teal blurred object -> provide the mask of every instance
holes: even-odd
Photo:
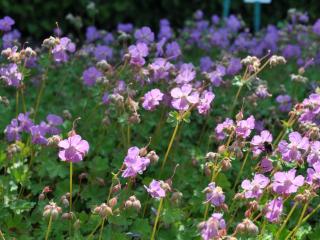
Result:
[[[253,3],[254,5],[253,24],[254,22],[254,31],[257,32],[260,30],[261,20],[261,4],[270,4],[271,2],[271,0],[244,0],[244,3]]]
[[[223,18],[225,18],[229,16],[231,1],[232,0],[224,0],[223,5]]]

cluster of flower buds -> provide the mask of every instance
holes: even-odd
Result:
[[[50,146],[58,146],[58,143],[63,140],[62,139],[59,135],[54,135],[50,137],[46,140],[48,140],[47,145]]]
[[[7,157],[10,159],[12,159],[14,155],[20,152],[21,151],[21,147],[16,143],[12,143],[14,144],[10,144],[7,148],[6,150],[7,154]]]
[[[305,190],[303,190],[305,191],[301,193],[296,195],[294,198],[294,200],[301,203],[305,203],[309,201],[313,198],[317,196],[317,194],[313,191],[311,191],[307,189]]]
[[[49,204],[44,207],[43,216],[47,218],[47,217],[51,217],[52,219],[56,219],[58,216],[62,211],[61,207],[59,207],[56,203],[52,202],[49,203]]]
[[[102,204],[94,208],[93,212],[94,214],[98,214],[101,218],[105,218],[113,214],[112,208],[107,204],[106,203],[102,203]]]
[[[302,83],[306,83],[308,80],[308,78],[299,74],[298,75],[296,74],[291,74],[290,77],[292,81]]]
[[[257,235],[259,233],[259,229],[258,228],[250,219],[247,218],[242,221],[242,222],[237,225],[236,230],[237,233],[246,234]]]
[[[125,203],[125,207],[126,209],[131,208],[133,208],[137,210],[138,212],[141,208],[141,205],[140,201],[135,197],[137,196],[132,195],[134,196],[130,196],[128,200]]]
[[[272,55],[269,60],[270,65],[273,66],[279,65],[282,64],[286,64],[286,61],[284,57],[282,56]]]
[[[183,196],[183,194],[181,192],[177,191],[175,193],[174,191],[171,195],[171,199],[170,197],[171,202],[175,204],[179,204]]]
[[[0,103],[4,105],[6,107],[8,107],[10,103],[8,98],[4,96],[0,96]]]
[[[247,56],[247,57],[241,60],[241,64],[245,65],[245,66],[249,67],[250,70],[256,72],[260,67],[261,63],[260,59],[256,58],[258,57],[252,56]]]
[[[48,38],[44,39],[43,43],[42,44],[43,47],[45,48],[52,49],[57,45],[60,43],[60,39],[52,36],[51,36]]]
[[[62,195],[60,199],[60,200],[64,207],[68,207],[69,206],[70,194],[71,193],[67,193],[63,195]]]
[[[97,62],[96,67],[103,72],[107,72],[112,71],[112,66],[105,60],[99,60],[101,61]]]
[[[33,57],[36,57],[37,55],[35,51],[32,48],[28,47],[19,51],[17,47],[12,47],[14,48],[7,48],[3,50],[2,49],[1,55],[5,57],[8,60],[12,62],[18,63],[22,61],[23,60]]]

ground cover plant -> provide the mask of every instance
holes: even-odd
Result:
[[[13,19],[7,16],[0,19],[2,43],[0,74],[1,82],[0,98],[1,102],[0,189],[1,200],[0,217],[0,238],[7,239],[248,239],[319,239],[320,226],[317,221],[320,204],[318,193],[320,181],[320,142],[319,138],[320,96],[319,81],[320,47],[320,20],[310,24],[307,13],[290,10],[286,21],[279,27],[271,25],[254,35],[246,28],[244,21],[234,15],[222,20],[214,14],[211,19],[204,19],[202,11],[198,11],[187,21],[182,29],[173,29],[167,19],[160,20],[159,32],[155,33],[147,26],[136,27],[129,23],[119,23],[117,30],[108,32],[89,25],[84,42],[79,42],[77,36],[69,36],[57,25],[52,35],[45,39],[41,46],[32,46],[22,41]]]

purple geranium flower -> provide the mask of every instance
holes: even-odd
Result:
[[[55,135],[60,133],[60,130],[56,127],[63,123],[63,119],[59,116],[54,114],[48,114],[46,119],[48,123],[47,126],[48,126],[47,133],[51,135]]]
[[[5,128],[4,132],[6,135],[7,140],[10,142],[17,141],[21,139],[21,138],[20,134],[22,130],[21,127],[20,127],[17,119],[12,119],[11,123]]]
[[[126,168],[122,174],[122,177],[126,178],[131,177],[136,177],[138,173],[139,174],[143,174],[141,173],[146,170],[147,166],[150,164],[150,160],[148,158],[139,156],[140,149],[137,147],[132,147],[128,149],[128,151],[127,155],[124,160],[124,164],[126,167]]]
[[[245,120],[242,120],[238,122],[237,121],[236,132],[237,137],[243,138],[244,139],[248,137],[253,129],[254,129],[255,125],[255,118],[251,115],[250,117]]]
[[[307,137],[303,137],[297,132],[293,132],[289,134],[289,139],[290,143],[286,142],[288,141],[283,140],[279,142],[278,149],[282,156],[283,160],[290,162],[293,161],[302,161],[302,153],[303,151],[307,151],[309,147],[309,141]]]
[[[278,96],[277,96],[276,100],[279,104],[279,110],[282,112],[289,112],[291,110],[292,106],[291,97],[288,95],[280,95]]]
[[[225,232],[226,228],[226,224],[222,214],[220,213],[213,213],[211,217],[202,225],[201,226],[201,236],[203,240],[209,240],[216,239],[220,239],[221,235],[222,235],[221,232]]]
[[[226,118],[226,120],[222,123],[218,124],[216,128],[215,127],[215,131],[217,139],[222,140],[229,134],[231,133],[231,130],[234,126],[234,121],[232,119]]]
[[[152,80],[156,80],[155,81],[162,79],[167,79],[168,75],[169,77],[169,72],[174,66],[167,60],[163,58],[156,58],[153,63],[149,64],[148,68],[149,67]]]
[[[1,79],[9,86],[19,87],[21,84],[22,78],[23,78],[22,74],[19,70],[17,64],[13,63],[12,63],[0,68],[0,79]]]
[[[11,31],[12,26],[16,23],[15,22],[11,17],[7,16],[3,17],[5,18],[0,19],[0,31],[6,32]]]
[[[94,26],[89,26],[88,28],[87,26],[86,33],[86,38],[87,42],[92,42],[100,38],[101,35],[97,28]]]
[[[148,92],[145,94],[143,99],[144,99],[142,104],[143,108],[150,111],[150,110],[154,110],[160,103],[160,101],[162,101],[164,94],[158,89],[152,89],[152,90]]]
[[[268,221],[273,222],[271,223],[279,222],[281,214],[282,214],[283,210],[283,201],[281,197],[279,197],[275,199],[270,201],[266,204],[265,211],[265,217],[266,217]]]
[[[311,94],[308,98],[304,99],[304,100],[301,105],[301,111],[302,113],[299,119],[300,122],[304,123],[308,122],[312,122],[319,123],[315,121],[318,117],[319,119],[320,111],[320,94]]]
[[[177,77],[175,78],[175,82],[178,84],[186,84],[190,82],[195,78],[196,74],[193,64],[189,63],[187,64],[182,64],[179,70]]]
[[[126,32],[124,33],[129,33],[133,31],[133,24],[131,23],[119,23],[117,27],[117,31]]]
[[[224,66],[220,65],[219,64],[216,68],[216,70],[209,73],[208,72],[208,77],[212,83],[213,85],[217,87],[221,85],[223,81],[222,78],[226,74],[226,70]]]
[[[69,38],[65,37],[64,37],[60,39],[59,44],[56,45],[52,50],[53,57],[56,62],[67,62],[68,60],[68,56],[67,52],[73,53],[75,50],[75,45]]]
[[[148,44],[153,42],[154,40],[154,34],[149,27],[144,26],[144,27],[141,28],[136,30],[134,34],[135,39],[136,37],[137,42],[142,42]]]
[[[318,19],[313,26],[312,29],[314,33],[320,36],[320,19]]]
[[[297,192],[298,188],[302,186],[304,183],[304,177],[300,175],[296,176],[295,177],[296,171],[295,169],[292,169],[287,172],[276,172],[274,175],[274,179],[272,185],[274,191],[279,194],[289,195],[293,193]]]
[[[97,61],[106,60],[110,60],[112,57],[113,53],[112,49],[108,46],[102,45],[100,45],[96,47],[94,51],[94,56]]]
[[[246,179],[242,182],[241,186],[244,190],[245,196],[245,198],[258,198],[262,195],[263,191],[264,188],[268,185],[270,181],[269,178],[261,174],[255,174],[254,179],[251,181],[247,179]]]
[[[151,196],[152,198],[161,199],[159,198],[164,198],[166,196],[166,192],[162,187],[163,182],[162,181],[152,180],[152,181],[149,186],[150,187],[144,186],[147,191]]]
[[[267,130],[265,130],[261,132],[260,135],[257,135],[253,137],[251,141],[251,145],[254,157],[259,155],[266,150],[265,147],[265,143],[267,143],[271,144],[272,140],[272,136],[270,132]]]
[[[31,134],[32,138],[32,143],[42,145],[47,145],[48,140],[47,139],[45,136],[47,132],[47,128],[46,128],[45,124],[41,123],[43,124],[32,126],[30,129]]]
[[[85,140],[82,139],[80,135],[73,135],[64,140],[60,141],[58,145],[61,149],[59,153],[59,157],[62,161],[73,162],[78,162],[83,160],[84,156],[88,153],[89,149],[89,143]]]
[[[102,77],[102,72],[95,67],[90,67],[84,71],[82,77],[85,85],[89,86],[93,86],[96,82],[99,77]]]
[[[179,44],[175,41],[172,42],[167,44],[166,47],[165,54],[168,59],[177,59],[181,54],[181,49]]]
[[[307,161],[309,164],[309,166],[311,166],[318,162],[320,162],[320,141],[315,141],[310,144],[310,153],[308,154]]]
[[[30,132],[30,128],[35,125],[34,124],[32,120],[31,120],[29,116],[30,116],[30,113],[28,112],[26,113],[21,113],[19,114],[17,119],[18,119],[21,129],[22,130],[26,132]]]
[[[273,166],[272,162],[269,158],[265,157],[261,159],[260,166],[260,171],[263,173],[271,172],[273,170]]]
[[[198,103],[197,107],[199,114],[203,114],[203,115],[208,113],[210,109],[211,102],[213,101],[215,97],[214,93],[213,93],[210,91],[205,90],[201,95],[200,99],[199,100],[199,105]]]
[[[315,162],[317,163],[314,163],[312,168],[308,168],[307,171],[307,175],[306,182],[311,185],[316,186],[314,187],[319,188],[320,186],[320,162]]]
[[[192,91],[192,87],[190,84],[186,84],[181,87],[182,88],[177,87],[171,90],[171,95],[173,99],[171,103],[174,108],[178,110],[186,111],[189,107],[189,104],[194,104],[198,103],[199,99],[199,93],[194,91],[193,93]]]
[[[133,65],[140,66],[140,67],[144,65],[145,63],[145,59],[143,58],[147,56],[149,52],[148,47],[145,43],[141,42],[134,45],[129,46],[128,50],[131,57],[130,59],[130,63]]]
[[[205,188],[204,191],[206,194],[206,201],[207,203],[211,203],[211,205],[218,207],[222,205],[223,204],[225,200],[225,196],[223,192],[221,187],[217,186],[216,186],[214,182],[213,182],[209,184],[208,187]]]

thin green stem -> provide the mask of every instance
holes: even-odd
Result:
[[[275,238],[276,240],[279,239],[281,233],[284,228],[289,220],[298,204],[296,201],[294,205],[291,209],[289,213],[279,229],[276,234]]]
[[[180,123],[179,120],[176,125],[170,140],[167,150],[165,154],[165,156],[161,166],[160,174],[161,174],[163,170],[167,160],[169,154],[172,147],[172,145],[176,136],[176,134],[177,134]]]
[[[16,116],[18,116],[19,112],[19,92],[17,89],[16,94],[16,100],[15,98],[16,102]]]
[[[2,240],[5,240],[5,238],[1,230],[0,231],[0,235]]]
[[[102,224],[103,220],[101,220],[96,226],[93,230],[88,236],[87,239],[90,239],[95,233]]]
[[[265,230],[266,224],[266,219],[264,219],[262,225],[261,230],[259,236],[259,240],[262,240],[263,239],[263,235]]]
[[[106,218],[103,218],[100,230],[99,239],[100,240],[102,239],[102,235],[104,227],[105,219]]]
[[[39,91],[37,96],[35,105],[34,110],[34,117],[33,115],[34,120],[36,119],[36,115],[37,115],[40,104],[41,99],[45,88],[46,75],[41,82],[40,90]]]
[[[22,105],[24,113],[26,113],[27,109],[26,111],[26,104],[25,100],[24,93],[23,89],[20,89],[22,102]]]
[[[157,231],[157,226],[160,216],[160,215],[162,208],[163,202],[163,198],[161,198],[160,201],[157,211],[157,213],[153,228],[153,229],[150,240],[154,240],[155,239],[156,229]]]
[[[239,181],[242,174],[248,158],[250,151],[248,150],[246,154],[243,162],[239,172],[237,176],[236,180],[232,189],[232,191],[234,191]]]
[[[304,218],[303,218],[307,209],[309,205],[309,202],[307,202],[304,206],[302,212],[300,216],[297,224],[295,228],[294,226],[294,229],[292,229],[285,239],[286,240],[287,240],[292,236],[295,234],[298,229],[311,215],[310,215],[311,213]],[[320,205],[319,205],[316,209],[320,206]]]
[[[73,164],[70,160],[69,170],[70,170],[69,174],[70,178],[69,180],[70,194],[69,204],[70,208],[70,212],[72,215],[72,187],[73,171]],[[72,231],[72,221],[70,219],[69,227],[69,231],[70,237],[71,239]]]
[[[131,142],[130,144],[131,136],[131,130],[129,122],[127,125],[127,146],[130,147],[130,146]]]
[[[52,224],[52,215],[50,215],[49,221],[46,233],[45,240],[48,240],[49,238],[50,233]]]

